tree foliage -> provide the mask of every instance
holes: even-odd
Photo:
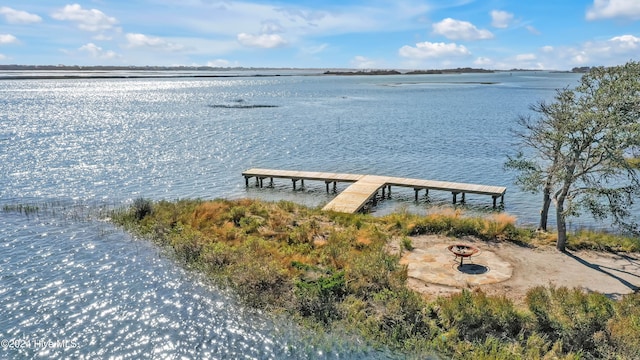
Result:
[[[548,211],[551,201],[555,206],[558,231],[558,249],[564,250],[566,245],[566,219],[586,211],[599,220],[609,219],[627,231],[638,232],[638,227],[630,213],[635,199],[640,193],[640,180],[637,170],[628,159],[640,148],[640,62],[630,62],[624,65],[613,67],[596,67],[583,76],[576,87],[558,90],[552,103],[541,101],[530,107],[538,116],[521,116],[516,134],[520,142],[521,150],[517,156],[508,159],[506,166],[519,172],[517,183],[525,190],[543,193],[540,227],[546,230]]]

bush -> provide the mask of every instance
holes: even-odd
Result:
[[[437,313],[441,326],[445,329],[456,328],[459,338],[473,342],[484,342],[491,336],[496,338],[514,341],[520,336],[528,332],[526,316],[518,312],[511,301],[503,297],[488,297],[483,292],[479,291],[473,293],[465,289],[462,293],[454,295],[447,299],[439,299],[438,304],[439,308]]]
[[[395,291],[403,288],[407,278],[407,271],[406,267],[400,265],[398,256],[388,254],[384,249],[373,249],[365,252],[360,256],[354,257],[350,262],[346,275],[350,292],[364,299],[368,299],[374,294],[384,290],[390,290]]]
[[[134,200],[132,207],[134,214],[135,219],[139,221],[152,213],[153,208],[153,204],[151,200],[142,198],[138,198]]]
[[[437,330],[432,325],[429,318],[426,304],[417,293],[405,288],[396,290],[385,289],[375,294],[372,299],[371,304],[370,316],[368,321],[368,326],[376,330],[384,338],[380,338],[385,344],[402,344],[411,339],[418,339],[429,340]]]
[[[340,313],[337,309],[337,304],[345,298],[347,291],[344,271],[337,271],[332,274],[320,277],[314,280],[302,279],[296,282],[295,293],[297,308],[301,315],[307,317],[312,317],[323,324],[326,325],[340,317]]]
[[[611,340],[611,351],[622,359],[640,359],[640,293],[625,295],[622,299],[614,304],[615,316],[611,319],[607,325]]]
[[[528,306],[535,318],[535,330],[554,342],[561,341],[565,353],[583,351],[597,356],[602,343],[601,337],[607,329],[607,324],[614,314],[613,303],[603,295],[595,293],[585,294],[579,289],[535,287],[527,292],[526,301]]]
[[[286,304],[291,301],[293,288],[291,280],[287,274],[287,270],[283,268],[275,261],[244,261],[230,266],[232,284],[243,302],[249,306],[260,309],[272,307],[279,308],[287,307]]]

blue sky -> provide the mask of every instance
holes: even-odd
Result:
[[[58,65],[127,65],[257,67],[396,69],[434,69],[464,67],[495,69],[525,68],[530,69],[565,70],[580,66],[617,65],[640,58],[640,0],[366,0],[296,1],[256,0],[252,1],[214,0],[92,0],[72,2],[51,0],[22,0],[0,5],[0,64]]]

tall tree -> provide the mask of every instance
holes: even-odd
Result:
[[[541,116],[536,118],[520,116],[519,121],[520,129],[516,132],[522,148],[518,156],[508,159],[506,166],[519,172],[517,183],[526,190],[543,192],[543,203],[539,227],[546,230],[550,204],[555,204],[558,237],[557,248],[564,252],[567,239],[566,221],[569,216],[578,215],[583,210],[587,210],[597,219],[611,218],[613,222],[628,231],[638,232],[638,227],[630,212],[635,199],[640,193],[640,177],[627,158],[633,150],[640,147],[640,62],[630,62],[624,65],[613,67],[596,67],[582,77],[577,88],[558,90],[553,103],[540,102],[530,108]]]

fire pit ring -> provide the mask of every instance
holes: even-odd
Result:
[[[448,250],[454,254],[456,258],[460,257],[460,266],[462,266],[464,258],[470,257],[480,251],[477,247],[471,245],[463,244],[455,244],[448,246]]]

